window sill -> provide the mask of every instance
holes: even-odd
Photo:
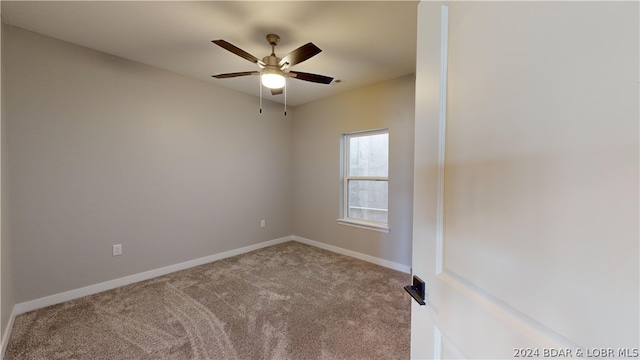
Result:
[[[350,219],[337,219],[338,224],[376,231],[386,233],[390,233],[390,228],[385,224],[371,222],[365,221],[361,221]]]

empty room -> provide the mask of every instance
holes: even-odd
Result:
[[[640,330],[639,2],[233,1],[1,1],[1,152],[0,333],[3,359],[366,359],[639,358]]]

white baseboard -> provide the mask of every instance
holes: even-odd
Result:
[[[292,235],[291,238],[296,241],[309,245],[333,252],[355,258],[388,268],[406,273],[411,273],[411,267],[409,266],[382,259],[350,250],[331,245],[301,237],[296,235]]]
[[[52,305],[109,290],[119,287],[161,276],[178,271],[205,264],[214,261],[238,255],[259,249],[293,240],[292,236],[284,237],[248,246],[180,263],[144,272],[76,289],[33,300],[16,304],[13,311],[17,315]]]
[[[4,356],[13,327],[16,315],[16,307],[14,306],[13,308],[7,325],[6,328],[2,329],[1,349],[0,352],[0,359],[4,359]]]
[[[15,305],[12,314],[11,325],[15,316],[20,314],[86,296],[157,277],[208,263],[214,261],[238,255],[266,247],[294,240],[309,245],[340,254],[348,256],[406,273],[411,273],[411,267],[401,264],[316,241],[295,235],[291,235],[280,238],[196,259],[148,271],[100,283],[20,303]],[[6,336],[8,341],[10,329],[3,334],[3,347]]]

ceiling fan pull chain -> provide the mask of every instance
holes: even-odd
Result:
[[[262,113],[262,87],[261,80],[259,80],[259,84],[260,92],[260,107],[259,111],[261,115]],[[261,76],[258,77],[261,78]]]
[[[287,114],[286,104],[287,94],[286,77],[285,78],[284,95],[284,116],[288,115]]]

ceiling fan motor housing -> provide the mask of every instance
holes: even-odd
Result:
[[[263,59],[263,61],[266,65],[266,67],[271,67],[280,68],[280,66],[278,65],[281,59],[278,57],[274,55],[268,55],[270,56],[265,56]]]

